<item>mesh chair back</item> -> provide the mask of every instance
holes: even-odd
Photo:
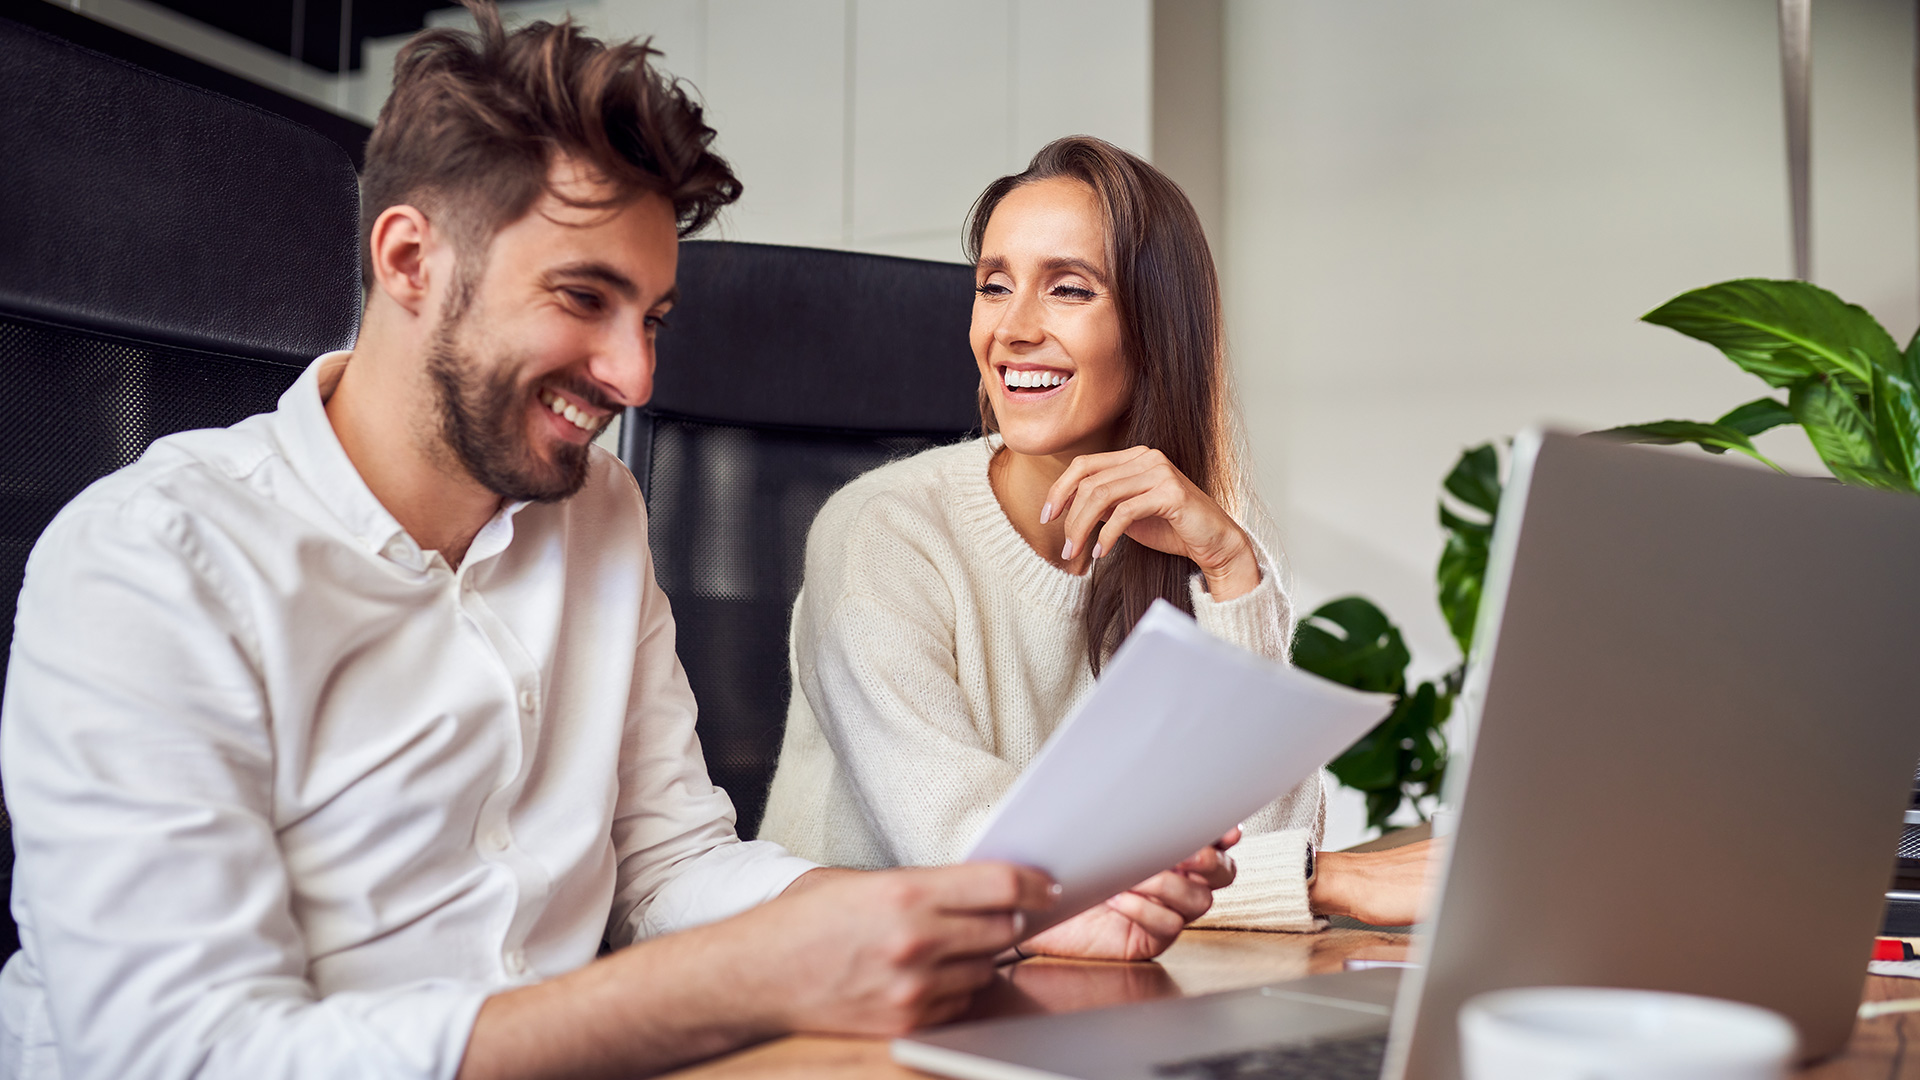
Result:
[[[650,540],[657,576],[676,614],[678,650],[698,702],[700,735],[711,776],[734,798],[743,837],[756,833],[781,742],[789,693],[787,634],[791,609],[801,584],[806,533],[823,502],[844,483],[882,463],[970,435],[978,426],[975,367],[967,339],[973,277],[966,266],[831,251],[723,242],[683,243],[678,278],[682,295],[660,340],[655,395],[645,409],[628,411],[622,451],[648,495]]]
[[[352,344],[359,310],[357,181],[338,146],[302,127],[247,105],[157,76],[0,18],[0,247],[0,642],[0,666],[12,644],[14,611],[27,553],[52,516],[88,483],[138,458],[152,440],[181,429],[229,425],[273,405],[313,356]],[[10,917],[0,929],[0,954],[18,947]],[[10,894],[10,828],[0,853]]]

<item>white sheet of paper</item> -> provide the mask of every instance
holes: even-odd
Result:
[[[1392,697],[1352,690],[1219,641],[1166,601],[1156,601],[1106,666],[1094,690],[1056,731],[998,805],[968,853],[967,861],[1003,860],[1043,869],[1064,887],[1056,906],[1032,928],[1036,933],[1177,864],[1295,785],[1361,737],[1390,711]]]

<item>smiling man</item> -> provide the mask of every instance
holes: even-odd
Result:
[[[891,1033],[958,1012],[1051,889],[1041,874],[999,865],[866,874],[827,870],[734,834],[732,803],[706,776],[668,604],[652,576],[641,496],[626,469],[590,443],[613,414],[650,396],[656,332],[673,304],[678,238],[701,227],[740,192],[695,104],[649,68],[641,45],[606,46],[544,23],[505,35],[492,9],[478,6],[479,36],[432,30],[403,52],[363,176],[367,309],[355,349],[318,358],[271,412],[228,429],[173,435],[72,502],[35,547],[22,594],[0,735],[0,760],[18,849],[13,906],[24,945],[0,974],[0,1076],[36,1078],[634,1076],[796,1029]]]

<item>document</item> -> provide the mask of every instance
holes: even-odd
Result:
[[[968,861],[1002,860],[1046,870],[1064,889],[1055,907],[1031,927],[1036,933],[1179,863],[1306,778],[1372,728],[1392,708],[1390,695],[1362,693],[1261,657],[1212,637],[1172,604],[1157,600],[1112,658],[1093,691],[1059,727],[995,809],[967,856]]]

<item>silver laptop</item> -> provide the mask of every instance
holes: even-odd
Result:
[[[1658,988],[1754,1002],[1790,1017],[1810,1059],[1839,1050],[1850,1034],[1920,743],[1920,499],[1781,476],[1699,456],[1537,432],[1518,439],[1494,541],[1476,648],[1444,798],[1453,823],[1433,919],[1416,934],[1414,969],[1345,972],[1217,995],[951,1026],[895,1041],[895,1061],[931,1072],[977,1080],[1295,1076],[1449,1080],[1459,1077],[1456,1012],[1472,995],[1530,984]]]

